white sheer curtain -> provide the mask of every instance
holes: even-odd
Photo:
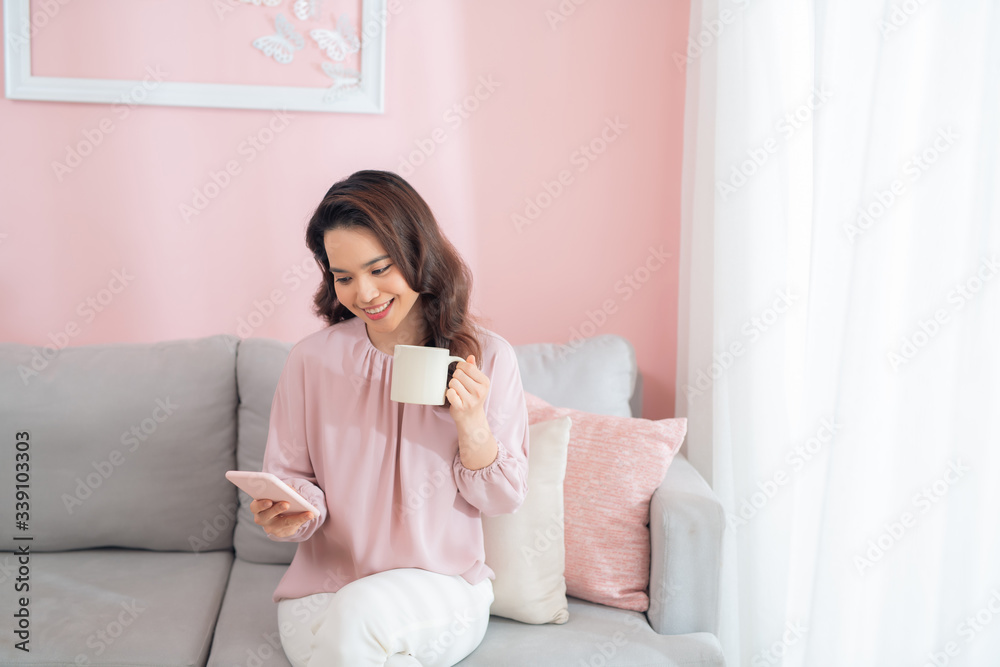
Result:
[[[780,2],[773,0],[692,0],[685,131],[677,414],[690,418],[686,454],[712,485],[729,513],[721,636],[730,667],[942,665],[1000,666],[1000,52],[1000,3],[983,1],[863,0]]]

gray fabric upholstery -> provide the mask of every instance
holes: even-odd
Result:
[[[249,514],[249,499],[223,477],[228,469],[260,470],[275,386],[292,344],[266,339],[241,340],[229,335],[144,345],[103,345],[64,349],[25,384],[16,369],[30,366],[34,348],[0,343],[0,422],[8,432],[30,431],[32,482],[31,541],[31,654],[15,650],[13,633],[0,634],[0,665],[68,666],[85,657],[90,665],[286,666],[272,594],[294,553],[297,544],[270,541]],[[717,638],[722,519],[721,505],[693,467],[678,455],[651,504],[652,559],[650,612],[646,615],[569,598],[570,622],[536,627],[493,616],[485,640],[462,666],[653,665],[724,666]],[[631,343],[618,336],[603,334],[570,349],[550,344],[515,346],[525,389],[553,404],[608,415],[639,415],[642,385]],[[13,503],[0,503],[0,549],[12,549]],[[1,552],[0,585],[11,588],[17,565],[14,554]],[[142,427],[148,429],[132,452],[122,441],[132,426]],[[17,601],[12,594],[0,596],[0,614],[11,620]],[[0,495],[13,496],[10,476],[0,478]],[[168,398],[177,408],[169,415],[153,411]],[[80,501],[67,508],[63,496],[76,494],[81,481]]]
[[[204,665],[212,640],[214,626],[233,559],[232,551],[191,552],[164,552],[109,548],[30,555],[30,654],[13,648],[17,639],[11,631],[16,601],[8,581],[0,598],[0,616],[5,620],[0,639],[0,665],[114,665],[173,666]]]
[[[623,666],[654,665],[696,667],[721,667],[724,663],[717,637],[706,632],[673,636],[658,635],[649,626],[644,614],[616,609],[569,597],[570,621],[561,625],[529,625],[492,615],[486,636],[476,651],[458,664],[464,667],[552,667],[556,665],[590,665]],[[252,664],[261,667],[290,667],[280,645],[277,618],[277,607],[269,598],[287,566],[249,563],[237,559],[234,563],[208,663],[208,667],[226,667]]]
[[[653,496],[650,508],[651,556],[649,621],[655,631],[666,635],[707,632],[718,635],[720,607],[720,581],[723,532],[725,528],[725,515],[721,503],[704,480],[686,458],[678,454],[672,462],[662,483]]]
[[[551,667],[555,665],[657,666],[674,667],[721,667],[724,663],[721,647],[715,634],[706,633],[666,636],[656,634],[649,626],[644,614],[617,609],[569,597],[569,621],[562,625],[528,625],[493,615],[485,638],[478,648],[464,660],[456,664],[465,667]]]
[[[514,346],[524,390],[554,405],[599,414],[628,417],[633,416],[630,400],[636,384],[637,366],[634,348],[628,340],[618,335],[604,334],[580,341],[572,348],[554,343],[542,343]]]
[[[235,463],[236,424],[233,417],[237,406],[234,335],[146,344],[108,344],[63,349],[35,375],[22,382],[21,370],[32,367],[33,346],[0,343],[0,422],[8,439],[16,431],[30,431],[32,549],[36,552],[111,546],[194,551],[231,548],[236,500],[235,486],[218,482]],[[14,502],[1,502],[0,507],[0,549],[9,550],[14,529]],[[0,475],[0,498],[14,498],[14,475]]]
[[[261,471],[272,402],[280,374],[293,344],[262,338],[251,338],[241,341],[236,361],[239,393],[237,466],[239,470]],[[253,499],[243,491],[238,491],[240,506],[234,536],[234,545],[238,558],[254,563],[291,563],[298,544],[292,542],[278,542],[270,540],[259,525],[255,523],[249,505]]]
[[[287,564],[265,564],[248,562],[238,558],[234,562],[217,624],[215,630],[215,638],[208,661],[208,667],[230,667],[238,665],[258,665],[262,667],[291,667],[283,651],[278,633],[277,604],[272,601],[272,594],[287,568]]]

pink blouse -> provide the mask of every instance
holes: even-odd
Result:
[[[300,542],[292,562],[273,593],[273,601],[338,590],[355,579],[394,568],[420,568],[448,575],[459,574],[472,585],[496,575],[485,563],[481,515],[512,513],[522,504],[526,491],[529,438],[527,409],[516,357],[510,344],[496,333],[480,328],[483,348],[481,368],[491,381],[485,407],[488,423],[499,446],[496,460],[484,469],[469,470],[460,462],[457,427],[447,407],[396,403],[390,399],[390,382],[394,357],[373,347],[363,321],[353,317],[304,338],[292,348],[280,376],[272,404],[263,470],[275,474],[320,510],[320,516],[304,523],[294,535],[271,540]]]

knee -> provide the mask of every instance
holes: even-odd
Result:
[[[465,657],[480,644],[486,632],[489,617],[488,613],[484,615],[471,608],[456,611],[448,623],[443,623],[431,637],[427,637],[416,653],[417,658],[424,664],[432,665],[441,664],[453,664]]]
[[[331,664],[349,666],[376,664],[382,665],[388,654],[362,610],[349,605],[343,606],[335,604],[327,612],[317,628],[314,638],[314,654],[318,653],[331,660]]]

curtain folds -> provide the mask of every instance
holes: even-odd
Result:
[[[765,0],[692,0],[689,48],[682,58],[687,74],[683,178],[677,415],[690,419],[685,453],[718,493],[729,516],[721,636],[730,665],[842,666],[931,665],[993,666],[1000,663],[1000,330],[1000,7],[994,3],[848,0],[781,3]]]

